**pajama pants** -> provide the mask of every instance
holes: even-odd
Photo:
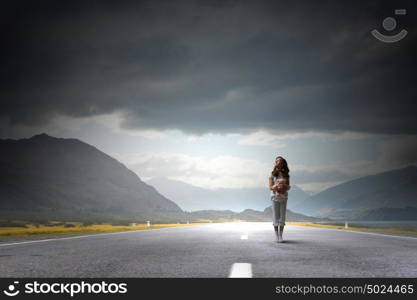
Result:
[[[276,226],[283,226],[285,225],[286,211],[287,201],[288,197],[281,197],[271,196],[272,206],[273,225]]]

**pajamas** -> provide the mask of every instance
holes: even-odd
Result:
[[[272,195],[271,196],[272,205],[273,225],[276,226],[284,226],[285,224],[286,213],[286,209],[288,197],[279,197]]]

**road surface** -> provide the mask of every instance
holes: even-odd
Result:
[[[284,243],[276,244],[271,223],[221,223],[186,227],[166,228],[152,230],[67,237],[21,242],[0,242],[0,277],[417,277],[417,238],[364,233],[333,229],[316,228],[290,225],[286,227],[284,234]]]

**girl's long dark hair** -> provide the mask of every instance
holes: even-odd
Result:
[[[275,164],[273,171],[272,169],[271,175],[277,177],[281,174],[284,177],[289,179],[289,173],[290,171],[288,167],[287,161],[281,156],[277,156],[275,159],[275,161],[279,158],[283,159],[282,160],[282,165],[279,169]]]

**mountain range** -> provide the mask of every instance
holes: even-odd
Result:
[[[264,188],[223,189],[211,190],[193,186],[183,182],[164,178],[151,179],[145,183],[132,171],[115,159],[92,146],[77,139],[56,138],[45,134],[40,134],[27,139],[14,140],[10,139],[0,140],[0,219],[40,219],[73,220],[82,219],[87,220],[128,219],[138,221],[150,220],[166,222],[233,219],[271,221],[270,198],[266,180]],[[304,221],[319,218],[371,220],[417,220],[417,166],[411,165],[404,168],[384,172],[359,178],[337,185],[311,196],[294,184],[289,192],[288,209],[288,219]]]
[[[380,214],[380,219],[417,220],[417,214],[405,214],[401,211],[411,208],[417,208],[417,166],[409,165],[409,166],[380,173],[366,176],[345,182],[329,188],[312,196],[308,197],[292,206],[292,209],[303,214],[319,217],[325,217],[352,218],[366,219],[367,214],[372,220],[376,214]]]
[[[185,212],[176,203],[165,196],[152,186],[144,182],[133,172],[117,160],[88,144],[76,139],[56,138],[43,133],[27,139],[14,140],[10,139],[0,140],[0,219],[15,220],[78,220],[85,221],[130,220],[140,222],[147,220],[154,222],[176,222],[210,220],[229,220],[234,219],[271,221],[271,215],[265,208],[269,203],[265,202],[259,206],[262,210],[246,210],[241,213],[217,210],[202,210],[194,212]],[[288,214],[292,220],[305,220],[310,218],[289,211]],[[220,203],[224,200],[219,193]],[[238,197],[235,203],[240,202]],[[244,207],[244,201],[240,207]]]
[[[357,178],[329,188],[310,196],[293,183],[289,192],[288,209],[301,214],[319,218],[362,220],[417,220],[417,166],[411,165],[406,167]],[[206,189],[175,180],[164,178],[156,178],[146,181],[151,185],[155,186],[162,194],[176,202],[179,206],[188,211],[203,210],[221,210],[244,211],[245,209],[260,210],[270,205],[268,188],[219,189],[215,190]]]
[[[174,201],[185,211],[208,210],[229,210],[239,212],[250,209],[262,211],[267,207],[271,205],[270,194],[267,184],[268,178],[265,179],[265,187],[259,188],[222,188],[214,190],[195,186],[176,180],[158,177],[148,180],[147,183],[153,186],[166,197]],[[289,194],[288,208],[293,210],[293,207],[296,207],[298,203],[303,202],[309,195],[296,185],[292,184]]]

